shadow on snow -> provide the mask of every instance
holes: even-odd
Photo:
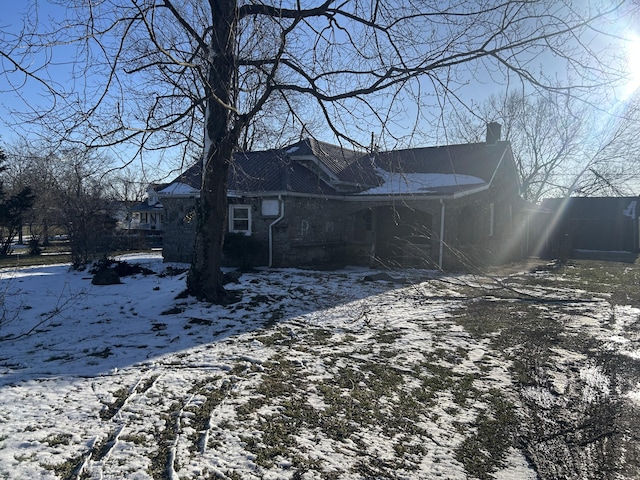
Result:
[[[347,269],[330,272],[292,269],[266,270],[243,274],[236,283],[227,285],[228,290],[239,290],[243,296],[239,302],[226,306],[207,304],[191,298],[178,298],[185,286],[185,273],[170,276],[160,259],[151,259],[146,266],[155,269],[156,274],[125,277],[120,285],[98,286],[91,284],[91,275],[86,272],[69,271],[68,265],[53,265],[0,271],[0,298],[3,302],[0,320],[0,386],[53,377],[94,377],[110,374],[123,368],[169,362],[173,355],[196,348],[205,349],[230,340],[234,336],[269,328],[302,316],[310,316],[321,325],[323,311],[340,307],[342,314],[355,323],[363,316],[362,303],[368,297],[397,287],[403,280],[396,278],[407,273],[390,274],[366,269]],[[433,272],[421,271],[422,278],[433,276]]]

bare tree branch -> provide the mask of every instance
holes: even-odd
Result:
[[[320,118],[332,137],[356,145],[367,145],[371,130],[394,140],[431,128],[422,121],[429,104],[473,110],[459,90],[472,81],[505,82],[517,78],[530,89],[579,97],[614,86],[624,78],[620,65],[603,54],[607,39],[606,22],[636,14],[639,6],[629,0],[584,5],[569,1],[533,0],[474,1],[445,4],[429,0],[371,1],[322,0],[315,6],[287,0],[283,2],[219,0],[147,0],[75,1],[49,0],[67,7],[70,16],[32,36],[2,41],[0,56],[12,72],[31,82],[41,83],[52,98],[53,105],[37,116],[53,138],[97,148],[132,144],[136,155],[172,147],[189,159],[204,155],[206,162],[202,191],[212,195],[200,200],[218,212],[210,219],[221,232],[225,225],[226,171],[234,153],[257,118],[262,123],[257,132],[270,128],[274,139],[282,138],[282,112],[303,130]],[[60,48],[78,47],[71,71],[72,82],[65,89],[52,86],[42,69],[57,62]],[[533,191],[541,184],[554,182],[550,168],[572,148],[568,137],[556,155],[540,160],[529,173],[521,172]],[[207,283],[218,281],[214,250],[194,272],[208,270]],[[406,112],[401,102],[412,97],[416,114]],[[202,296],[214,300],[221,291],[219,285]],[[35,66],[23,62],[31,54],[44,61]],[[197,240],[218,245],[219,237]],[[16,51],[22,41],[26,52],[17,56]],[[33,110],[23,120],[33,120]]]

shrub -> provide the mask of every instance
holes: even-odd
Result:
[[[33,238],[28,242],[29,250],[29,254],[32,255],[40,255],[41,253],[40,243],[38,239],[34,238]]]
[[[246,270],[265,263],[264,243],[259,241],[255,237],[247,236],[240,233],[226,233],[223,251],[224,259],[229,266],[237,267],[241,269]]]

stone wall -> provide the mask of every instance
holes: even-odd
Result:
[[[368,202],[317,197],[287,196],[281,199],[284,204],[284,216],[279,218],[283,208],[264,216],[261,198],[232,198],[230,202],[251,206],[251,243],[260,254],[253,257],[258,264],[267,265],[269,260],[268,249],[270,224],[273,243],[272,267],[364,265],[416,266],[422,268],[437,268],[440,262],[440,242],[442,205],[439,200],[419,201],[412,200],[400,201],[389,199]],[[445,270],[467,269],[471,266],[511,261],[518,251],[516,239],[513,234],[520,204],[517,188],[498,175],[491,189],[468,196],[445,201],[444,247],[442,253],[442,265]],[[164,261],[191,262],[195,231],[195,199],[165,198],[166,219],[164,239]],[[384,253],[383,242],[386,236],[388,244],[398,236],[399,231],[404,237]],[[404,218],[409,226],[409,230],[401,225],[396,232],[396,221],[401,223]],[[382,252],[390,257],[380,261]]]
[[[273,266],[282,267],[292,267],[344,262],[344,253],[348,242],[353,236],[353,226],[344,212],[344,202],[319,198],[284,197],[284,217],[277,223],[278,215],[262,215],[261,198],[235,198],[230,200],[231,203],[251,205],[251,237],[256,240],[257,248],[261,250],[258,263],[264,265],[268,263],[269,226],[273,224]],[[174,262],[191,262],[195,233],[195,200],[191,198],[163,198],[166,214],[163,252],[164,260]],[[227,258],[227,263],[234,262],[232,258]]]
[[[162,199],[162,203],[165,209],[165,219],[163,241],[163,257],[165,262],[177,262],[190,263],[193,257],[195,234],[196,221],[195,212],[195,198],[174,198],[166,197]]]
[[[523,239],[518,238],[518,226],[521,221],[523,203],[519,195],[518,186],[513,184],[512,178],[499,171],[490,189],[446,203],[444,264],[445,270],[467,270],[471,267],[503,263],[521,258],[523,252],[522,243]]]
[[[353,238],[353,226],[348,220],[345,210],[344,202],[338,200],[318,198],[286,197],[285,202],[285,216],[282,221],[273,227],[273,265],[290,267],[326,264],[337,264],[344,263],[347,243]]]

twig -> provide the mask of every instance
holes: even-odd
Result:
[[[61,294],[58,300],[58,302],[52,311],[47,314],[44,318],[27,331],[17,335],[8,335],[0,338],[0,342],[17,340],[28,336],[38,329],[41,326],[62,313],[62,312],[71,307],[78,299],[80,295],[69,296],[64,302],[60,303]]]

